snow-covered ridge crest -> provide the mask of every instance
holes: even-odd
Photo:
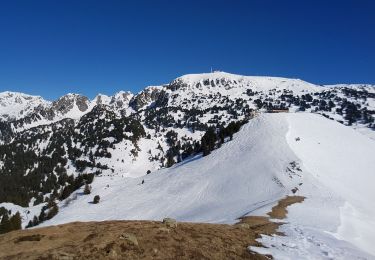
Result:
[[[241,86],[242,87],[250,87],[256,90],[262,91],[266,91],[274,88],[279,89],[285,89],[299,91],[303,90],[310,91],[321,91],[323,87],[298,79],[293,79],[280,77],[258,76],[246,76],[234,74],[223,72],[211,72],[213,73],[192,74],[188,74],[180,77],[176,79],[172,82],[182,82],[189,85],[203,84],[212,86],[213,84],[220,85],[232,84]]]
[[[39,96],[35,96],[22,93],[18,92],[4,91],[6,92],[0,92],[0,118],[7,119],[17,118],[22,117],[32,112],[35,108],[40,107],[47,107],[52,103]]]
[[[78,119],[86,113],[91,111],[94,106],[99,105],[106,105],[115,110],[127,109],[130,101],[134,95],[128,91],[120,91],[111,96],[99,94],[92,100],[83,95],[75,93],[69,93],[60,97],[54,101],[48,101],[39,96],[35,96],[16,92],[4,91],[6,92],[0,92],[0,120],[7,121],[12,121],[21,119],[30,116],[36,116],[37,120],[29,125],[32,127],[42,124],[50,123],[67,118]]]
[[[99,94],[92,100],[82,95],[70,93],[53,102],[47,101],[40,97],[13,92],[6,92],[0,93],[0,121],[19,120],[32,115],[33,120],[25,120],[29,126],[23,124],[23,129],[68,118],[78,119],[90,111],[97,105],[107,105],[109,109],[118,114],[122,113],[128,115],[140,110],[149,108],[155,105],[163,106],[180,107],[184,109],[205,109],[215,106],[222,107],[231,102],[241,99],[245,100],[251,110],[257,108],[256,99],[261,100],[264,104],[271,101],[277,105],[284,101],[286,95],[292,95],[297,98],[307,94],[312,95],[337,90],[334,96],[345,97],[342,93],[346,89],[352,89],[359,92],[364,91],[375,95],[374,87],[367,84],[356,84],[348,85],[342,84],[325,86],[313,84],[299,79],[292,79],[280,77],[252,76],[245,76],[222,72],[211,72],[213,73],[189,74],[179,77],[167,84],[159,86],[150,86],[135,94],[128,91],[120,91],[111,96]],[[369,100],[365,105],[371,111],[375,106],[373,100]]]

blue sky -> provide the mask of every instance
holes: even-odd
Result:
[[[31,1],[5,0],[0,2],[0,90],[20,91],[52,99],[69,92],[85,94],[91,98],[98,93],[111,94],[119,90],[139,91],[146,86],[166,83],[183,74],[207,72],[212,65],[215,69],[245,75],[263,75],[299,78],[319,84],[332,83],[375,83],[375,1],[368,0],[338,1],[275,1],[264,0],[198,1],[168,0],[142,1],[103,1],[65,0]]]

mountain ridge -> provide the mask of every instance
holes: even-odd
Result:
[[[7,120],[19,119],[34,111],[28,111],[19,115],[12,113],[8,115],[10,109],[6,109],[10,102],[4,102],[7,100],[7,96],[25,97],[34,100],[40,100],[41,104],[38,105],[49,106],[52,104],[57,103],[62,99],[68,99],[72,97],[77,97],[85,100],[85,105],[91,108],[96,105],[99,104],[111,105],[116,104],[118,109],[124,109],[127,104],[134,98],[139,96],[151,90],[160,90],[169,85],[173,85],[178,82],[192,86],[198,84],[205,86],[204,81],[208,80],[211,85],[211,81],[216,80],[238,81],[253,82],[252,89],[267,91],[270,88],[275,87],[275,83],[269,87],[267,87],[267,81],[277,81],[279,85],[287,82],[290,85],[301,83],[306,88],[312,87],[308,90],[312,92],[317,92],[327,90],[323,87],[332,88],[370,88],[375,86],[370,84],[340,84],[318,85],[299,79],[279,77],[261,76],[246,76],[222,72],[214,72],[212,73],[188,74],[176,78],[169,83],[158,86],[149,86],[135,94],[130,91],[119,91],[110,96],[98,93],[93,99],[88,99],[85,95],[76,93],[68,93],[53,101],[49,101],[41,97],[18,92],[5,91],[0,93],[0,107],[3,107],[0,112],[0,119]],[[283,89],[291,88],[292,91],[298,91],[298,89],[294,89],[289,86]],[[25,109],[32,104],[25,104]],[[62,116],[60,119],[70,117],[68,116]],[[84,109],[80,112],[84,112],[88,109]],[[141,107],[137,106],[135,107],[138,109]],[[36,106],[31,108],[36,108]]]
[[[47,219],[45,215],[55,205],[50,201],[64,201],[70,197],[72,193],[95,176],[118,176],[122,178],[143,176],[160,169],[173,167],[177,162],[187,162],[199,154],[208,155],[212,151],[228,141],[241,126],[259,114],[270,112],[315,113],[352,128],[375,140],[375,90],[362,85],[349,88],[341,85],[333,88],[323,87],[299,80],[267,77],[249,77],[219,72],[207,74],[194,74],[186,75],[161,86],[150,86],[135,94],[123,91],[112,96],[98,95],[92,100],[78,94],[68,94],[45,106],[37,104],[17,119],[0,118],[0,203],[10,203],[29,208],[30,213],[22,225],[37,225]],[[10,204],[1,204],[8,209]]]

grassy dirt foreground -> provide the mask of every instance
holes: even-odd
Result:
[[[76,222],[55,226],[25,230],[15,231],[0,236],[0,259],[62,259],[66,260],[73,259],[268,259],[272,256],[264,256],[248,250],[248,246],[263,246],[255,240],[262,234],[270,235],[275,234],[279,224],[270,221],[268,217],[251,216],[242,218],[240,222],[234,225],[197,223],[164,223],[156,221],[114,221],[92,222]],[[287,215],[286,207],[294,203],[302,202],[304,198],[297,196],[289,196],[279,201],[268,215],[272,218],[282,219]]]

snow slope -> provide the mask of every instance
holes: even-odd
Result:
[[[373,154],[375,150],[375,142],[352,129],[318,115],[303,113],[295,114],[264,114],[252,120],[236,134],[234,140],[227,143],[207,157],[195,157],[167,169],[157,171],[143,177],[132,179],[117,175],[97,177],[93,184],[93,189],[91,195],[83,195],[79,191],[77,198],[66,205],[62,201],[59,214],[51,220],[41,224],[45,226],[77,221],[105,220],[110,219],[161,219],[165,217],[174,217],[181,221],[192,221],[222,223],[235,223],[239,217],[267,212],[278,200],[291,192],[294,187],[298,187],[297,195],[305,196],[306,200],[289,208],[288,223],[280,227],[287,236],[263,237],[260,241],[268,247],[253,249],[263,253],[271,253],[278,259],[351,259],[355,258],[370,259],[375,258],[375,253],[370,243],[375,239],[374,211],[372,200],[375,196],[375,191],[370,189],[375,177]],[[98,193],[102,201],[96,205],[90,203]]]
[[[50,102],[43,99],[42,97],[29,95],[23,93],[6,91],[4,92],[0,92],[0,119],[11,119],[20,117],[25,116],[34,111],[35,108],[39,106],[46,106],[50,105]]]
[[[294,79],[278,77],[258,76],[245,76],[239,75],[223,72],[215,72],[211,73],[189,74],[180,77],[175,80],[180,80],[187,84],[194,87],[197,83],[201,83],[205,80],[211,81],[222,80],[244,86],[248,86],[257,91],[268,91],[272,89],[292,90],[297,93],[311,91],[309,92],[321,91],[323,88],[320,86],[315,85],[299,79]]]
[[[168,169],[157,171],[142,178],[122,178],[122,176],[111,176],[97,177],[93,185],[92,196],[81,196],[67,208],[63,208],[56,217],[45,225],[70,222],[77,220],[134,219],[161,219],[166,216],[188,221],[220,222],[233,223],[238,218],[261,206],[282,198],[299,180],[291,180],[285,170],[289,163],[296,158],[288,147],[284,135],[287,130],[286,120],[267,120],[267,117],[261,117],[249,122],[233,141],[227,143],[207,157],[202,158],[198,156]],[[95,194],[100,194],[102,202],[94,206],[89,203]],[[273,158],[271,163],[264,163],[263,158]],[[274,150],[270,147],[281,147],[281,149]],[[146,184],[140,185],[143,178]],[[261,131],[252,131],[255,129],[264,129]]]
[[[286,115],[290,131],[286,135],[289,146],[301,162],[304,172],[304,178],[303,185],[299,187],[298,194],[307,197],[303,203],[293,205],[288,208],[288,224],[281,226],[280,231],[287,235],[274,237],[264,236],[260,241],[269,249],[257,248],[251,248],[261,253],[270,253],[277,256],[281,259],[359,259],[375,259],[375,253],[372,243],[375,239],[375,211],[372,201],[375,197],[375,192],[372,187],[375,179],[375,160],[373,160],[373,154],[375,150],[375,142],[371,139],[350,128],[316,115],[298,113]],[[297,142],[296,138],[301,138]]]
[[[360,247],[374,254],[373,242],[375,241],[375,209],[374,205],[375,193],[373,184],[375,183],[375,162],[374,158],[375,146],[375,142],[371,140],[366,136],[360,135],[354,130],[332,121],[322,120],[307,120],[303,114],[296,114],[288,118],[290,129],[288,136],[288,141],[289,145],[303,163],[305,169],[328,188],[345,201],[344,205],[340,206],[340,218],[341,222],[336,235],[341,239],[347,240]],[[295,136],[299,136],[302,140],[296,143],[293,139]],[[311,115],[311,117],[319,117],[316,115]]]

